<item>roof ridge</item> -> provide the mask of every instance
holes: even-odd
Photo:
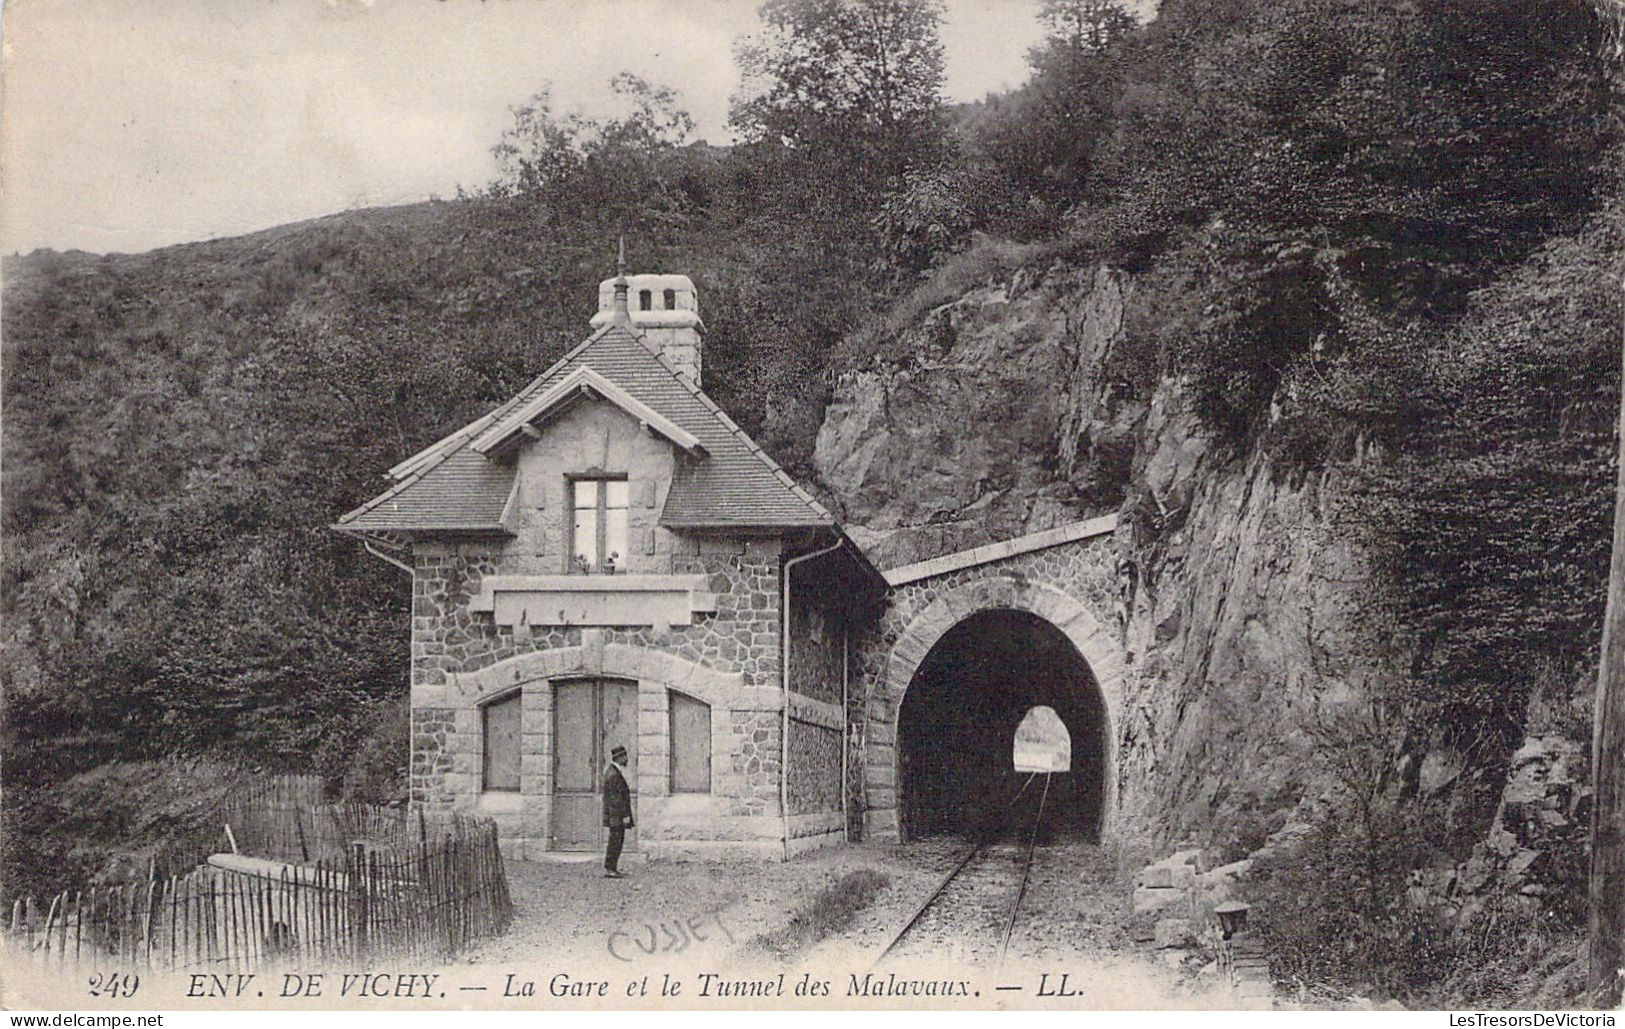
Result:
[[[746,459],[744,467],[756,465],[758,477],[764,472],[785,492],[775,504],[782,508],[779,517],[791,518],[783,524],[802,524],[810,515],[815,523],[841,528],[832,512],[782,468],[764,449],[701,388],[651,344],[646,334],[631,326],[612,323],[603,325],[548,366],[508,400],[395,467],[411,470],[386,491],[342,516],[335,528],[346,529],[404,494],[464,453],[479,454],[471,445],[556,385],[559,377],[572,363],[589,369],[619,387],[619,380],[600,371],[585,353],[596,344],[613,339],[621,346],[636,345],[633,353],[653,359],[653,367],[663,372],[668,386],[680,383],[680,389],[667,394],[666,404],[678,403],[678,407],[669,410],[654,400],[650,409],[679,423],[682,418],[708,421],[738,448],[734,460]],[[701,409],[683,414],[680,399],[686,394]],[[757,489],[770,489],[762,478]],[[788,514],[798,508],[802,514]]]
[[[686,451],[692,451],[700,447],[700,440],[662,412],[640,400],[590,364],[583,362],[522,404],[474,437],[469,445],[475,452],[488,457],[522,426],[534,422],[556,406],[571,400],[570,395],[589,385],[602,398],[643,423]]]

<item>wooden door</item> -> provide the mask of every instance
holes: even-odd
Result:
[[[636,813],[637,684],[614,680],[578,680],[556,684],[554,694],[554,788],[552,828],[554,850],[595,850],[603,847],[607,832],[602,824],[602,780],[612,749],[618,745],[627,747],[626,775]],[[636,829],[627,835],[627,849],[635,849]]]

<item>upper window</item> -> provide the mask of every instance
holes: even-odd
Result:
[[[646,311],[652,309],[652,291],[648,290],[639,290],[639,309]]]
[[[579,572],[614,572],[617,566],[623,566],[628,552],[628,482],[623,478],[581,478],[572,481],[573,506],[572,533],[572,570]]]
[[[667,310],[675,310],[677,305],[676,300],[676,290],[668,288],[663,292],[664,308]]]
[[[490,791],[516,791],[520,789],[520,771],[521,695],[516,692],[483,707],[483,789]]]

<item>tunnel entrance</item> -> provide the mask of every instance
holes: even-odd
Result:
[[[903,839],[941,833],[972,834],[996,820],[1040,760],[1065,767],[1051,775],[1046,821],[1062,834],[1097,840],[1104,792],[1107,726],[1103,700],[1087,663],[1069,639],[1049,621],[1023,611],[989,610],[966,617],[941,637],[920,664],[907,689],[899,712],[899,782]],[[1063,738],[1066,744],[1064,762],[1056,758]]]

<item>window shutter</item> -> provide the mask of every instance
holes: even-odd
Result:
[[[709,705],[685,695],[673,692],[670,696],[670,717],[671,793],[708,793],[711,789],[711,709]]]
[[[521,694],[516,693],[487,705],[483,708],[483,789],[488,790],[518,791],[520,787]]]

